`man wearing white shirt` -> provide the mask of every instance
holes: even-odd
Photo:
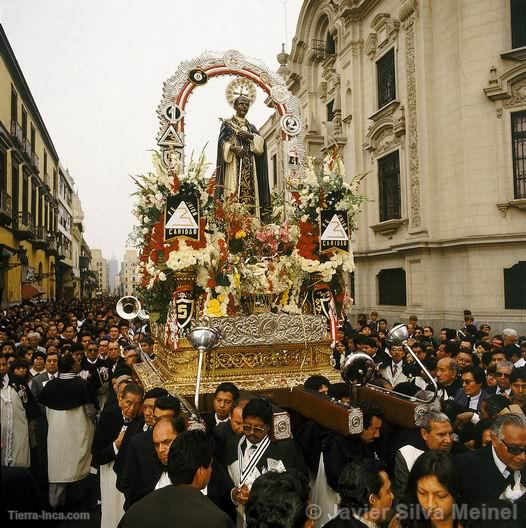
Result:
[[[51,380],[58,377],[58,353],[51,353],[51,352],[46,355],[45,366],[45,370],[43,373],[39,374],[32,379],[31,390],[37,402],[44,386]]]
[[[403,368],[405,355],[405,351],[402,346],[392,345],[389,350],[391,357],[391,364],[383,363],[380,369],[381,376],[389,381],[393,387],[399,383],[408,381],[408,377],[403,372]]]

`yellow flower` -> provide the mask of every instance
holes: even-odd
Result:
[[[221,303],[225,300],[225,295],[222,293],[218,295],[217,300],[218,300],[220,304]]]
[[[238,273],[234,273],[232,277],[233,285],[236,289],[239,289],[240,287],[240,274]]]
[[[289,296],[289,289],[286,289],[282,294],[279,305],[285,306],[288,304]]]
[[[246,232],[244,230],[240,230],[235,233],[235,239],[238,239],[246,237]]]
[[[221,309],[221,305],[218,299],[210,299],[207,303],[207,314],[212,317],[220,317],[223,315]]]

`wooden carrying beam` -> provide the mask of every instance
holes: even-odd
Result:
[[[359,434],[363,426],[363,421],[361,417],[361,411],[357,414],[356,410],[343,403],[332,400],[328,397],[316,391],[306,389],[302,386],[297,386],[292,389],[288,405],[292,409],[308,419],[312,420],[326,428],[333,430],[346,436],[353,434]]]
[[[404,399],[400,397],[389,394],[389,390],[376,387],[369,385],[358,387],[357,392],[357,397],[358,401],[368,400],[379,403],[384,411],[386,420],[392,424],[400,427],[411,428],[415,428],[415,422],[414,418],[416,403]]]

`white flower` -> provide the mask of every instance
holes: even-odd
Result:
[[[146,227],[145,227],[142,229],[142,233],[146,235],[147,233],[148,235],[149,229]]]
[[[165,273],[161,271],[158,276],[160,281],[166,281],[167,278]]]

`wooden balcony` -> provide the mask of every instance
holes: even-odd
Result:
[[[1,225],[10,225],[12,222],[12,197],[8,194],[6,190],[0,188],[0,221]]]
[[[43,226],[37,226],[34,231],[34,235],[31,241],[34,247],[40,249],[47,249],[48,245],[48,233],[47,229]]]
[[[19,212],[14,219],[13,230],[15,237],[16,237],[22,240],[30,240],[34,235],[35,230],[34,225],[32,218],[30,214],[26,212]]]

